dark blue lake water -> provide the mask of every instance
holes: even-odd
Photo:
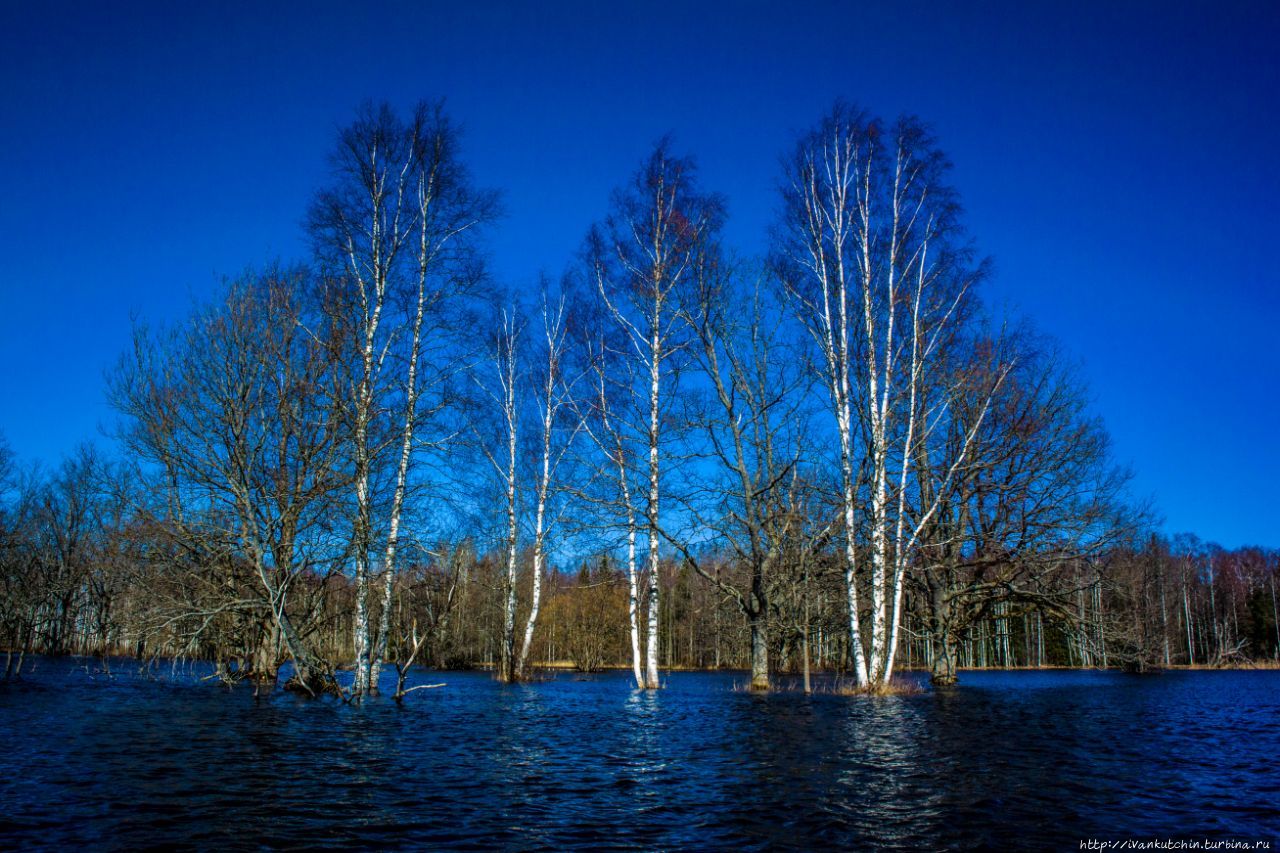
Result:
[[[1280,672],[1185,672],[1143,677],[1094,672],[963,673],[960,688],[911,696],[876,698],[779,693],[761,697],[735,690],[743,676],[673,673],[661,693],[636,693],[624,673],[585,677],[563,674],[532,685],[504,688],[482,673],[431,673],[425,678],[448,686],[412,693],[402,708],[382,699],[357,707],[278,694],[255,700],[249,688],[224,689],[196,678],[203,672],[162,669],[162,681],[139,677],[136,664],[115,663],[108,677],[96,662],[40,660],[20,683],[0,685],[0,848],[185,848],[710,849],[919,848],[1078,849],[1080,838],[1266,839],[1280,849]]]

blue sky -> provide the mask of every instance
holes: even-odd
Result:
[[[407,106],[419,98],[443,96],[465,131],[465,154],[479,182],[503,190],[507,214],[492,239],[494,270],[516,286],[563,269],[609,196],[661,134],[673,132],[678,148],[698,157],[705,186],[728,195],[731,241],[745,253],[762,249],[774,208],[778,156],[840,96],[887,116],[910,111],[930,122],[953,161],[970,231],[997,269],[985,299],[1029,317],[1076,356],[1114,439],[1116,456],[1136,468],[1135,491],[1154,497],[1169,530],[1191,530],[1225,545],[1280,544],[1280,516],[1273,499],[1280,477],[1280,264],[1277,259],[1280,187],[1280,5],[1262,2],[712,4],[639,2],[298,4],[7,3],[0,7],[0,428],[21,458],[54,461],[111,420],[101,378],[128,343],[131,317],[172,321],[225,277],[273,258],[302,255],[301,222],[335,132],[367,97]]]

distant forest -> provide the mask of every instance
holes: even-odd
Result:
[[[838,103],[781,157],[773,228],[752,248],[725,245],[726,202],[700,183],[695,163],[664,139],[612,195],[559,278],[517,291],[487,273],[486,234],[500,225],[501,198],[466,169],[459,134],[439,103],[404,113],[369,103],[334,140],[329,184],[317,191],[306,218],[311,256],[251,268],[176,325],[138,325],[105,390],[118,417],[110,445],[81,447],[56,467],[21,466],[0,440],[0,642],[9,679],[32,653],[192,657],[215,662],[220,677],[356,698],[393,682],[401,698],[409,666],[492,667],[502,681],[527,680],[539,666],[626,667],[640,689],[661,687],[661,669],[727,667],[749,669],[752,689],[769,690],[783,673],[835,672],[865,692],[891,691],[895,670],[925,667],[944,685],[963,667],[1228,665],[1280,658],[1277,549],[1223,549],[1188,536],[1159,536],[1153,510],[1133,495],[1069,355],[1024,319],[999,315],[980,298],[988,266],[965,229],[946,158],[925,124],[909,116],[888,122]]]

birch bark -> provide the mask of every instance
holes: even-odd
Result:
[[[664,396],[671,391],[672,360],[683,347],[676,315],[676,292],[683,285],[695,254],[719,223],[721,207],[717,199],[696,195],[693,163],[669,155],[667,141],[662,141],[628,187],[615,195],[614,211],[603,229],[594,229],[590,238],[593,275],[602,306],[624,339],[625,358],[643,369],[635,371],[636,378],[643,377],[643,388],[630,389],[643,416],[618,426],[627,429],[626,442],[637,444],[645,456],[643,510],[646,537],[647,633],[645,638],[643,686],[648,689],[660,688],[659,667],[661,611],[661,547],[662,461]]]
[[[911,462],[947,411],[949,391],[941,386],[943,374],[934,364],[940,348],[960,321],[969,280],[947,250],[929,256],[931,242],[945,243],[955,210],[938,178],[945,165],[922,129],[908,118],[889,127],[840,105],[814,131],[802,139],[789,168],[781,270],[795,309],[819,350],[840,452],[840,480],[845,542],[844,567],[851,657],[857,686],[877,689],[891,681],[899,638],[906,573],[917,559],[919,541],[938,505],[921,500]],[[870,636],[863,637],[860,585],[869,592]],[[961,459],[940,477],[951,477],[965,461]]]

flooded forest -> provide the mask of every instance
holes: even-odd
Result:
[[[857,692],[892,693],[904,668],[949,685],[968,668],[1238,666],[1280,659],[1279,551],[1263,548],[1224,549],[1190,535],[1168,537],[1111,448],[1071,354],[1031,324],[982,302],[989,264],[966,229],[946,154],[921,120],[880,118],[839,103],[797,138],[779,162],[773,227],[754,245],[730,245],[723,232],[732,210],[675,140],[660,140],[583,227],[580,251],[534,285],[496,280],[486,267],[486,239],[502,222],[502,193],[467,167],[464,136],[437,102],[406,113],[368,103],[332,141],[329,177],[305,212],[308,257],[255,260],[177,322],[139,321],[105,386],[115,417],[108,436],[44,467],[23,463],[0,445],[0,635],[6,679],[17,679],[39,654],[200,660],[218,680],[357,699],[379,690],[401,699],[414,690],[413,668],[491,669],[500,682],[525,682],[547,667],[620,671],[639,690],[663,688],[672,669],[737,669],[751,691],[810,686],[820,673]]]

